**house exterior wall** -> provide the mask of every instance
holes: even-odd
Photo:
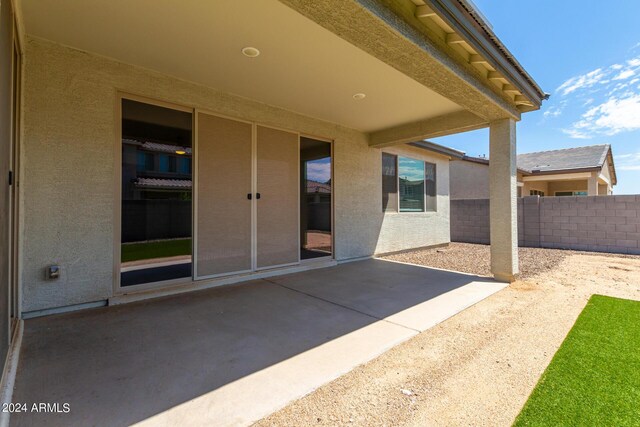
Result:
[[[451,200],[464,199],[480,199],[489,198],[489,169],[488,165],[472,162],[460,160],[452,160],[450,163],[450,194]]]
[[[612,180],[610,170],[607,164],[609,162],[605,162],[605,165],[601,170],[600,174],[606,178],[610,184],[599,184],[598,189],[598,194],[601,195],[608,195],[612,194],[612,184],[611,186]]]
[[[390,147],[382,150],[384,152],[416,159],[436,164],[436,211],[420,213],[410,212],[386,212],[384,215],[375,252],[380,253],[394,252],[408,249],[450,243],[449,212],[449,158],[415,147],[403,145],[403,146]],[[381,157],[378,162],[379,168],[378,182],[381,182]],[[377,208],[382,213],[382,203],[380,195],[380,202]]]
[[[545,196],[549,195],[548,181],[529,181],[527,182],[523,182],[522,193],[523,197],[529,196],[531,190],[536,190],[544,192]]]
[[[572,180],[568,181],[550,181],[548,184],[548,196],[555,196],[555,193],[559,191],[587,191],[588,187],[587,180]]]
[[[439,212],[435,215],[427,214],[423,217],[399,215],[393,219],[386,219],[381,208],[381,150],[368,147],[367,136],[358,131],[305,116],[134,66],[129,65],[36,38],[27,38],[25,58],[24,117],[24,141],[21,195],[24,199],[24,248],[22,270],[23,312],[103,300],[113,296],[113,263],[114,225],[119,214],[115,199],[119,165],[115,165],[115,154],[120,147],[116,132],[116,105],[118,91],[211,111],[223,115],[288,129],[333,140],[335,258],[339,260],[370,256],[376,252],[394,250],[395,231],[423,229],[411,243],[419,246],[448,242],[448,207],[443,195],[448,189],[448,169],[442,161],[438,161],[438,202]],[[51,264],[61,265],[61,278],[55,281],[44,280],[44,268]]]

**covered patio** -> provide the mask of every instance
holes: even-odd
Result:
[[[13,402],[56,402],[70,404],[70,413],[47,414],[41,413],[15,414],[10,418],[13,425],[129,425],[137,423],[159,425],[248,425],[374,357],[502,289],[506,285],[483,277],[374,259],[343,264],[335,267],[254,281],[248,283],[124,305],[26,320]]]
[[[0,0],[5,31],[1,35],[6,93],[0,119],[6,121],[0,172],[9,177],[0,236],[5,252],[0,267],[0,355],[8,360],[0,386],[3,402],[69,403],[71,413],[12,414],[14,425],[179,424],[237,425],[250,423],[503,288],[517,276],[516,125],[524,113],[537,110],[547,96],[501,42],[468,0],[325,0],[266,0],[249,4],[232,0],[158,2],[154,1]],[[450,243],[449,156],[416,146],[414,142],[484,128],[490,128],[491,279],[372,259],[376,255]]]

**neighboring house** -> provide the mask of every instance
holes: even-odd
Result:
[[[520,154],[517,157],[517,196],[539,195],[544,196],[568,196],[609,195],[613,194],[613,186],[617,184],[617,180],[613,157],[610,145],[595,145],[590,146]],[[450,165],[450,179],[451,199],[489,199],[489,160],[485,158],[470,157],[463,155],[453,159]]]
[[[375,254],[449,243],[449,155],[406,143],[490,126],[492,155],[501,160],[492,165],[492,272],[497,279],[510,282],[518,271],[516,213],[512,203],[515,126],[524,113],[539,109],[546,95],[466,0],[421,1],[294,0],[173,2],[111,2],[1,0],[0,27],[0,175],[10,180],[0,187],[0,358],[4,360],[14,328],[21,318],[129,301],[142,292],[145,296],[211,287],[270,274],[284,274],[370,257]],[[324,257],[307,264],[302,246],[301,195],[307,192],[300,162],[323,159],[330,173],[331,224]],[[127,205],[138,205],[138,214],[127,214]],[[158,205],[166,205],[166,214],[158,215]]]

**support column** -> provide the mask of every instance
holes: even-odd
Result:
[[[597,196],[598,194],[598,174],[593,172],[590,178],[588,178],[588,196]]]
[[[516,132],[516,122],[511,119],[504,119],[490,123],[490,164],[489,168],[490,182],[490,232],[491,270],[496,280],[510,282],[515,281],[515,276],[518,272],[517,197]]]

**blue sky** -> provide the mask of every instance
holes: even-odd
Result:
[[[619,0],[605,3],[593,0],[473,0],[488,19],[497,35],[545,91],[551,94],[551,98],[544,102],[541,110],[525,114],[517,126],[518,153],[601,144],[612,144],[619,184],[614,189],[614,194],[640,194],[640,26],[638,22],[640,1]],[[432,141],[466,151],[470,155],[488,154],[488,129],[436,139]]]

